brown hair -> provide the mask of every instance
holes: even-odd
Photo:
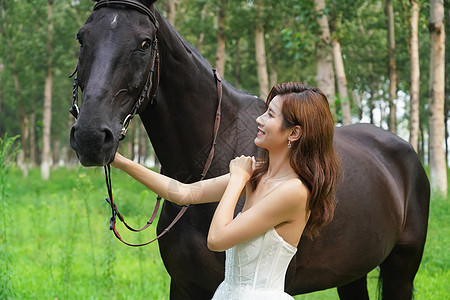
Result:
[[[336,203],[335,190],[339,173],[339,160],[333,146],[334,122],[326,96],[319,89],[298,83],[282,83],[274,86],[269,94],[266,103],[267,107],[275,96],[282,96],[282,114],[284,119],[283,128],[291,128],[297,125],[302,127],[302,136],[293,143],[289,153],[291,166],[310,192],[310,197],[308,205],[311,213],[305,232],[308,237],[312,238],[318,235],[320,230],[332,220]],[[268,151],[264,149],[262,155],[262,159],[265,163],[259,165],[250,180],[251,187],[255,189],[262,177],[268,170],[269,161]]]

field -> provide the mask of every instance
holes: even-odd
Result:
[[[50,181],[40,181],[39,169],[31,170],[28,177],[24,179],[19,169],[12,169],[3,181],[3,198],[0,192],[0,276],[1,284],[0,299],[168,299],[169,287],[169,277],[163,265],[156,243],[140,248],[132,248],[119,243],[109,229],[110,210],[104,199],[107,195],[102,169],[75,168],[70,170],[60,168],[52,172]],[[425,252],[420,269],[415,281],[416,299],[450,299],[450,228],[448,219],[450,203],[442,199],[432,199],[429,230]],[[152,211],[156,196],[126,175],[113,169],[112,177],[115,200],[128,222],[136,227],[144,225]],[[155,236],[155,225],[140,234],[125,234],[124,227],[118,226],[120,231],[126,239],[136,242],[142,242]],[[295,299],[338,299],[335,289],[298,296]],[[375,299],[378,271],[374,270],[368,275],[371,298]]]

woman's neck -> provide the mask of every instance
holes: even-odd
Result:
[[[290,164],[288,151],[283,151],[283,153],[273,153],[269,152],[269,163],[268,170],[266,174],[267,177],[273,177],[285,175],[294,172]]]

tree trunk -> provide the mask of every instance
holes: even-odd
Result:
[[[201,53],[204,41],[204,31],[201,31],[198,35],[196,49]],[[206,18],[206,14],[207,10],[206,11],[207,5],[206,1],[205,4],[204,4],[201,12],[200,21],[202,24],[204,23]]]
[[[67,129],[66,129],[68,134],[67,135],[68,139],[67,140],[67,147],[65,147],[65,161],[66,167],[71,167],[78,164],[79,162],[77,159],[76,153],[75,152],[70,145],[69,136],[69,134],[73,125],[74,121],[72,117],[70,116],[68,116],[67,121]]]
[[[175,0],[168,0],[168,5],[167,10],[168,20],[174,27],[175,25],[176,9]]]
[[[234,73],[234,80],[233,85],[237,88],[238,88],[240,81],[241,62],[241,38],[239,38],[237,39],[236,50],[235,62]]]
[[[419,5],[417,0],[410,0],[411,6],[411,25],[410,46],[411,82],[410,91],[411,95],[410,102],[410,136],[409,141],[417,152],[418,145],[419,123],[419,108],[420,86],[419,52],[418,35],[418,27],[419,9]]]
[[[361,120],[362,118],[363,111],[362,107],[363,105],[361,100],[362,96],[358,94],[359,93],[355,90],[352,91],[354,105],[358,108],[358,119]]]
[[[265,48],[264,30],[263,5],[262,0],[256,0],[254,3],[256,13],[255,36],[255,52],[256,56],[257,72],[259,84],[259,98],[265,101],[268,95],[269,91],[269,82],[267,68]]]
[[[139,126],[138,145],[139,145],[138,156],[138,161],[140,164],[144,164],[146,163],[147,155],[147,143],[148,137],[146,133],[145,129],[142,123],[140,123]]]
[[[317,72],[317,84],[327,97],[330,104],[331,110],[334,116],[336,115],[334,100],[335,94],[335,80],[333,66],[333,62],[331,50],[332,47],[331,42],[331,38],[328,20],[328,17],[325,12],[326,11],[325,0],[314,0],[314,5],[318,23],[320,28],[320,37],[317,43],[316,48]]]
[[[218,17],[218,21],[217,42],[216,59],[215,66],[219,73],[223,76],[225,76],[225,31],[226,9],[226,0],[220,0],[219,6]]]
[[[53,48],[52,49],[53,27],[53,0],[48,0],[47,15],[48,20],[47,37],[46,47],[47,63],[47,67],[45,83],[44,96],[43,124],[43,139],[42,148],[41,171],[41,178],[46,181],[50,175],[50,154],[51,132],[51,115],[52,93],[52,63],[51,59]]]
[[[282,54],[282,47],[283,47],[282,43],[280,43],[281,38],[279,36],[281,31],[277,28],[273,28],[272,34],[269,39],[269,46],[271,50],[269,56],[268,61],[269,59],[269,69],[268,67],[269,75],[269,89],[278,83],[278,75],[279,57],[281,52]]]
[[[36,125],[36,114],[35,109],[33,104],[33,110],[30,115],[30,127],[29,131],[30,151],[30,167],[32,168],[36,167],[37,162],[36,161],[36,133],[35,129]]]
[[[394,16],[392,0],[386,0],[385,7],[385,13],[387,17],[388,48],[389,65],[388,69],[389,75],[389,109],[388,128],[392,133],[396,134],[396,113],[397,91],[397,82],[398,80],[396,62],[395,57],[396,45],[395,43]]]
[[[427,164],[425,161],[425,138],[424,129],[421,123],[419,123],[419,127],[420,137],[418,147],[418,155],[421,160],[425,165]]]
[[[334,38],[332,44],[333,42],[333,52],[334,64],[336,72],[338,91],[340,96],[340,100],[342,112],[342,125],[351,125],[350,99],[347,87],[347,83],[344,65],[342,55],[340,44],[336,37]]]
[[[446,165],[445,152],[443,147],[445,134],[444,125],[444,105],[445,83],[445,39],[444,16],[444,11],[443,0],[430,0],[430,21],[429,25],[430,37],[430,86],[429,109],[430,153],[430,179],[432,187],[446,199],[447,193],[447,170]]]
[[[375,124],[374,121],[374,112],[373,114],[375,107],[375,84],[374,79],[375,81],[372,71],[373,73],[373,65],[370,61],[369,66],[369,90],[370,96],[368,100],[369,112],[370,122],[371,124]]]
[[[58,165],[60,161],[60,142],[59,137],[55,136],[53,140],[52,158],[52,162],[54,166],[58,166]]]

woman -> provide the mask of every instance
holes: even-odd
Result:
[[[267,111],[256,119],[258,130],[255,144],[264,149],[262,161],[258,162],[252,157],[240,157],[230,161],[230,173],[219,177],[191,184],[184,184],[147,169],[117,154],[113,166],[124,171],[167,200],[180,205],[214,202],[220,201],[213,217],[207,239],[208,248],[213,251],[226,251],[225,279],[216,290],[213,299],[292,299],[284,290],[285,274],[290,261],[296,252],[299,241],[303,232],[311,238],[318,235],[320,229],[331,221],[334,212],[335,202],[334,192],[339,170],[337,157],[333,147],[334,123],[326,97],[320,90],[297,83],[283,83],[273,87],[267,99]],[[245,192],[246,200],[242,211],[235,219],[233,216],[237,200]]]

